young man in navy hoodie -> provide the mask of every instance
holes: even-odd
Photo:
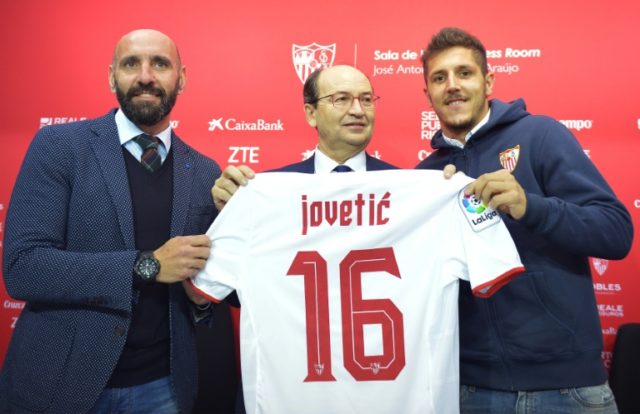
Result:
[[[459,302],[460,307],[461,413],[616,413],[617,409],[601,359],[603,342],[588,260],[589,256],[620,260],[629,252],[633,230],[629,214],[571,134],[562,124],[548,117],[528,114],[522,99],[509,103],[487,98],[492,92],[494,74],[488,72],[485,49],[478,39],[459,29],[445,28],[433,36],[422,58],[426,84],[425,93],[440,120],[442,129],[432,139],[434,153],[419,164],[417,168],[442,169],[449,164],[477,179],[467,190],[500,211],[517,247],[527,271],[487,299],[474,298],[467,283],[461,282]]]

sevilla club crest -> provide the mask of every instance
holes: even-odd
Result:
[[[310,74],[317,69],[321,67],[326,68],[332,66],[334,61],[336,44],[327,45],[327,46],[320,45],[314,42],[314,43],[304,46],[293,44],[292,47],[292,58],[294,67],[298,77],[303,84]]]
[[[593,266],[597,273],[601,276],[605,273],[608,267],[609,261],[605,259],[597,258],[591,258]]]
[[[499,157],[500,163],[503,168],[511,172],[515,169],[518,162],[520,150],[520,145],[515,146],[500,153]]]

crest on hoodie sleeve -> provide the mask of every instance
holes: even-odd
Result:
[[[504,169],[508,170],[509,172],[513,172],[517,165],[519,157],[520,151],[520,145],[517,145],[514,147],[506,150],[500,153],[499,158],[500,163]]]

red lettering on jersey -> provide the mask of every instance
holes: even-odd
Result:
[[[389,217],[385,215],[385,211],[391,207],[390,192],[387,192],[378,199],[376,199],[376,194],[370,193],[367,201],[364,194],[358,193],[354,199],[339,200],[309,201],[307,195],[301,195],[302,223],[302,235],[307,235],[310,227],[318,227],[325,223],[329,225],[348,226],[354,225],[359,226],[367,225],[371,226],[384,225],[389,222]]]

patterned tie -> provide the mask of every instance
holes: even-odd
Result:
[[[352,168],[346,165],[337,165],[332,171],[339,173],[350,172],[354,171],[353,170]]]
[[[147,169],[152,172],[156,171],[161,166],[162,162],[160,155],[158,151],[158,146],[162,143],[157,137],[144,134],[142,134],[134,138],[134,141],[140,146],[143,151],[141,159],[141,164]]]

